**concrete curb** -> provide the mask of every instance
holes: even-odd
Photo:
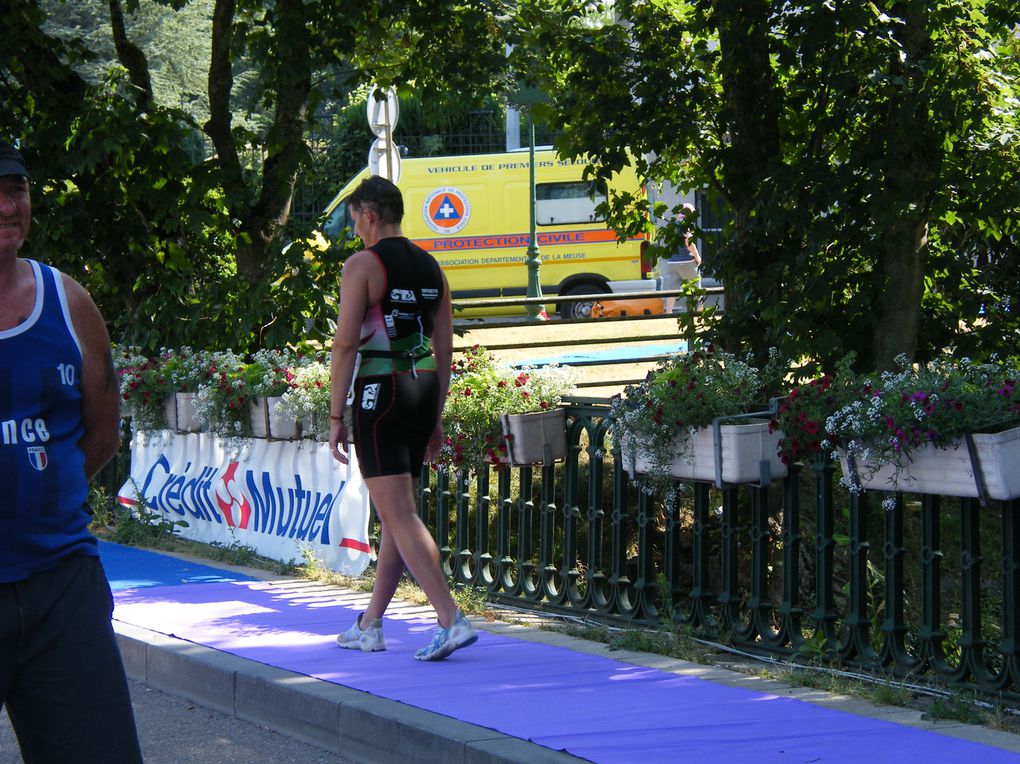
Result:
[[[224,652],[128,624],[113,621],[128,676],[161,691],[185,697],[211,709],[272,728],[288,736],[360,762],[401,762],[429,764],[439,761],[469,764],[570,764],[585,760],[498,732],[356,690],[234,656]]]

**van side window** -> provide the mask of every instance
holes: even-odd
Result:
[[[349,228],[353,233],[353,223],[348,211],[348,206],[346,201],[341,201],[323,224],[322,229],[326,237],[332,242],[337,242],[344,238],[344,231]]]
[[[536,185],[536,221],[538,225],[553,225],[577,223],[588,223],[604,220],[594,211],[597,204],[606,201],[607,193],[604,183],[579,181],[559,183],[541,183]]]

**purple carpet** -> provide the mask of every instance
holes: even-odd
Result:
[[[297,672],[495,730],[597,762],[840,762],[1018,762],[1017,754],[887,722],[822,708],[805,702],[620,663],[612,659],[481,632],[478,643],[437,664],[413,661],[413,651],[427,642],[433,623],[419,618],[386,618],[387,652],[368,654],[335,648],[335,635],[351,624],[357,611],[338,602],[336,597],[299,594],[265,582],[236,581],[152,587],[118,592],[115,619],[287,670]]]

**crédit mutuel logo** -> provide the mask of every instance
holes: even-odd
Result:
[[[142,498],[150,508],[177,515],[189,522],[208,522],[263,535],[330,544],[330,519],[347,482],[342,480],[335,491],[314,490],[306,486],[300,474],[273,474],[266,470],[240,469],[237,461],[230,462],[222,470],[215,466],[188,461],[181,470],[176,472],[165,454],[160,454],[148,470],[140,486]]]
[[[248,529],[251,513],[251,504],[241,490],[235,478],[235,474],[238,466],[238,462],[231,462],[226,469],[221,479],[216,485],[215,491],[216,501],[228,526],[235,527],[234,508],[236,507],[238,511],[236,526],[244,529]]]

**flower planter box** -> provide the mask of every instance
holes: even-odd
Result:
[[[787,476],[787,467],[778,457],[778,444],[783,434],[778,431],[770,433],[768,421],[751,419],[748,424],[725,424],[720,426],[721,448],[721,482],[730,484],[763,482]],[[675,441],[675,456],[670,466],[670,473],[674,478],[701,481],[717,481],[713,428],[708,427],[689,431],[690,435],[685,440],[678,436]],[[651,470],[651,460],[648,453],[626,441],[620,445],[624,468],[631,477],[648,474]]]
[[[899,468],[892,464],[878,466],[869,462],[856,463],[857,480],[863,489],[977,498],[979,494],[971,461],[965,442],[961,441],[943,450],[928,444],[911,452],[904,465]],[[1006,500],[1020,497],[1020,426],[998,433],[972,435],[988,498]],[[854,481],[845,452],[840,450],[839,457],[844,474],[850,482]]]
[[[205,428],[198,418],[196,405],[197,393],[178,392],[167,396],[164,411],[168,429],[181,433],[189,433],[202,432]]]
[[[523,466],[539,464],[548,465],[565,458],[567,451],[565,425],[565,411],[562,407],[526,414],[502,415],[501,419],[510,465]]]
[[[249,401],[249,408],[253,437],[277,440],[293,440],[301,437],[301,423],[282,413],[279,408],[283,400],[281,396],[256,397]]]

